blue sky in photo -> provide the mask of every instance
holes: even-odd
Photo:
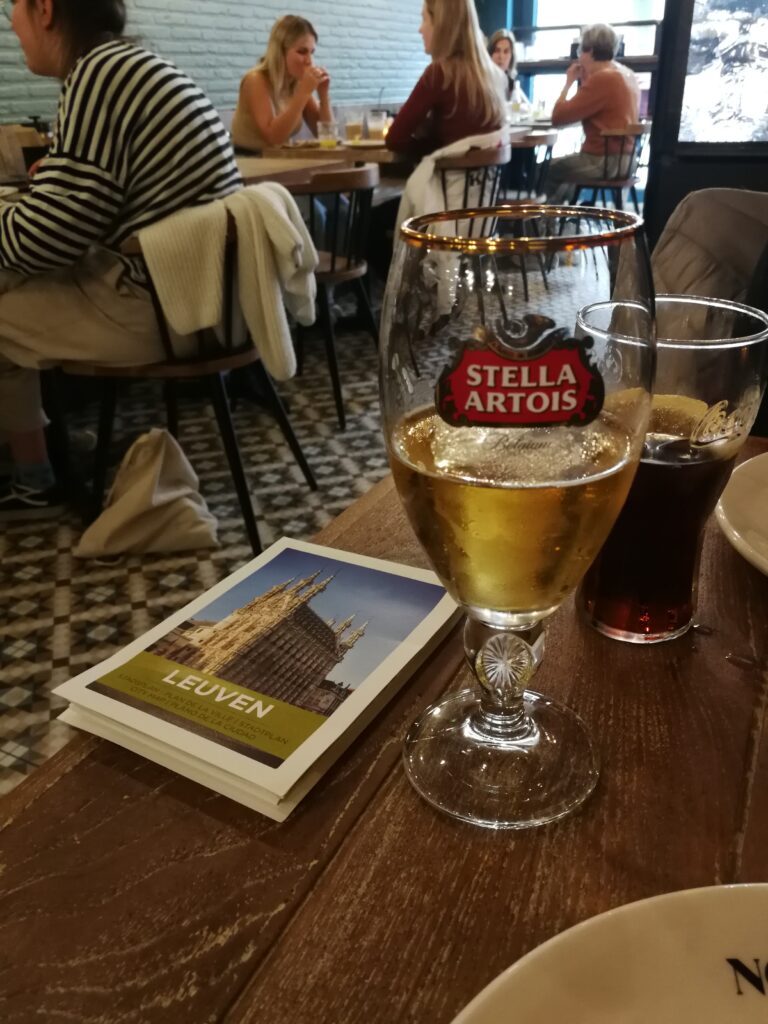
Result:
[[[309,605],[324,621],[332,617],[339,623],[351,615],[355,615],[351,630],[368,621],[365,635],[329,674],[329,678],[355,687],[432,611],[445,593],[440,586],[302,551],[286,549],[246,579],[196,613],[195,619],[219,620],[277,584],[295,577],[296,581],[320,570],[316,583],[335,573],[335,577],[324,592],[314,597]]]

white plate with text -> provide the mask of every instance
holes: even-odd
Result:
[[[453,1020],[455,1024],[637,1024],[764,1024],[768,1018],[768,884],[717,886],[674,892],[616,908],[573,927],[534,949],[492,982]]]
[[[768,576],[768,452],[748,460],[735,468],[716,508],[716,518],[725,535],[738,552],[756,568]]]

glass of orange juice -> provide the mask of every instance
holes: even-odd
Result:
[[[322,148],[332,148],[336,147],[338,140],[338,127],[335,121],[318,121],[318,140]]]

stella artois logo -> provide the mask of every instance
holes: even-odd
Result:
[[[591,338],[568,338],[562,329],[546,331],[556,325],[548,317],[526,316],[524,320],[513,323],[514,331],[478,327],[474,339],[462,348],[456,364],[445,369],[438,380],[436,391],[436,406],[442,418],[453,426],[545,426],[559,424],[579,426],[591,422],[601,410],[604,397],[604,384],[601,376],[590,360]]]

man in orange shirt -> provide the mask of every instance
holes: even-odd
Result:
[[[579,50],[579,60],[571,65],[566,74],[566,83],[553,108],[552,123],[556,127],[582,122],[585,138],[580,152],[551,161],[544,189],[552,202],[566,202],[572,193],[574,182],[605,177],[605,139],[600,135],[603,130],[627,128],[637,123],[640,93],[636,78],[632,71],[614,60],[620,37],[610,25],[596,24],[583,29]],[[607,175],[617,174],[622,147],[630,147],[633,140],[609,139]],[[573,83],[582,83],[573,98],[567,99]]]

